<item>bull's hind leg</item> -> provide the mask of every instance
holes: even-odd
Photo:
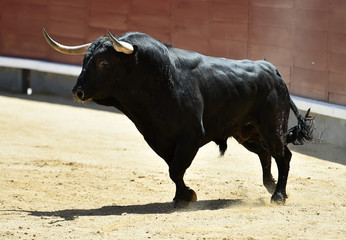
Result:
[[[267,129],[260,132],[265,140],[265,141],[271,156],[273,156],[276,162],[278,169],[278,181],[274,192],[272,196],[271,201],[275,203],[281,204],[285,203],[286,197],[287,199],[286,188],[287,180],[289,171],[289,167],[291,158],[291,153],[287,147],[284,139],[283,134],[278,134],[278,128],[271,128],[271,130]]]
[[[280,154],[273,158],[275,158],[279,173],[278,181],[276,189],[271,199],[272,202],[281,204],[285,203],[286,197],[287,199],[286,188],[288,175],[289,171],[289,167],[292,154],[285,144],[284,148],[284,152],[283,155]]]
[[[252,152],[256,153],[259,157],[261,163],[263,175],[263,184],[269,193],[273,194],[275,190],[276,186],[276,182],[271,173],[271,156],[267,149],[266,149],[265,145],[261,139],[257,138],[255,139],[257,140],[249,139],[249,140],[242,143],[241,144],[247,149]]]
[[[286,190],[287,181],[291,157],[292,155],[287,146],[285,138],[285,135],[287,131],[287,124],[289,112],[289,101],[285,96],[284,92],[280,92],[282,93],[278,95],[276,91],[273,91],[268,95],[266,103],[262,105],[263,110],[260,114],[260,120],[258,126],[257,126],[260,134],[271,156],[275,159],[278,169],[278,180],[275,191],[272,196],[271,201],[275,203],[282,204],[284,203],[287,197]]]

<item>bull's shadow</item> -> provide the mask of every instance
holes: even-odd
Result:
[[[128,214],[168,214],[179,211],[180,212],[196,211],[205,210],[216,210],[230,207],[241,203],[243,201],[239,199],[232,200],[230,199],[219,199],[215,200],[203,200],[192,203],[187,207],[178,209],[173,208],[172,202],[160,203],[152,203],[141,205],[134,205],[120,206],[116,205],[110,206],[106,206],[96,209],[70,209],[54,211],[23,211],[28,213],[32,216],[43,217],[58,217],[62,218],[67,221],[72,220],[78,217],[85,216],[106,216]]]

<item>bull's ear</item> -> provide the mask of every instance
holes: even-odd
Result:
[[[132,45],[134,49],[132,54],[136,54],[139,48],[137,45]]]
[[[121,41],[116,38],[111,32],[107,30],[107,33],[110,39],[112,40],[114,49],[118,52],[121,52],[127,54],[132,54],[134,51],[134,46],[127,42]]]

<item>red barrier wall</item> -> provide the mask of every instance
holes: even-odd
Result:
[[[81,64],[82,56],[65,56],[54,51],[46,44],[42,35],[42,28],[45,27],[52,37],[58,41],[67,45],[72,45],[90,42],[104,34],[106,28],[119,35],[128,31],[138,31],[147,33],[164,42],[169,42],[178,47],[192,50],[209,55],[239,59],[248,58],[253,60],[266,58],[279,68],[292,94],[342,105],[346,105],[346,0],[340,0],[203,0],[89,0],[0,0],[0,55],[39,59],[68,63]]]

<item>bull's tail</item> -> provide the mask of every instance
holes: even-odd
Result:
[[[290,107],[298,120],[298,124],[295,126],[289,129],[287,134],[286,135],[286,143],[291,143],[295,145],[303,145],[305,142],[314,140],[313,139],[313,132],[315,128],[314,125],[314,118],[308,114],[310,113],[310,109],[309,108],[304,118],[301,114],[300,114],[296,106],[292,100],[291,98],[290,101]]]

